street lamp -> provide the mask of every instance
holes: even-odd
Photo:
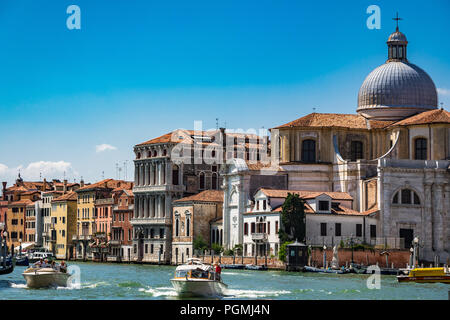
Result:
[[[19,257],[21,255],[22,249],[22,238],[19,238]]]
[[[326,248],[327,248],[325,244],[323,247],[324,252],[323,257],[323,267],[325,270],[326,266]]]
[[[410,266],[410,270],[412,267],[411,267],[413,264],[413,254],[414,250],[412,246],[410,249],[410,264],[409,262]]]
[[[415,268],[417,256],[417,250],[419,241],[418,237],[415,237],[413,240],[413,265]]]
[[[354,259],[353,252],[353,234],[350,235],[351,251],[351,263],[353,266],[354,261],[353,263],[354,260],[353,257]]]

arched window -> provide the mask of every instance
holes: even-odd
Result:
[[[307,139],[308,140],[303,140],[302,145],[302,156],[301,158],[303,162],[311,163],[316,162],[316,144],[315,140]]]
[[[200,172],[199,177],[199,189],[203,190],[204,188],[205,190],[205,174],[202,172]]]
[[[363,143],[360,141],[352,141],[351,144],[351,161],[356,161],[359,159],[363,159]]]
[[[178,213],[174,213],[176,214],[175,223],[175,236],[178,237],[179,235],[179,218],[177,214]]]
[[[163,152],[163,156],[166,156],[167,154],[167,149],[164,149]]]
[[[420,205],[420,199],[416,192],[410,189],[403,189],[397,192],[396,192],[393,198],[392,203],[395,204],[407,204]]]
[[[186,236],[190,236],[190,216],[187,216],[186,219]]]
[[[139,159],[141,158],[141,154],[142,153],[138,152],[136,158]]]
[[[425,138],[419,138],[415,139],[415,154],[414,159],[417,160],[427,160],[427,139]]]
[[[177,165],[175,165],[173,166],[172,177],[172,184],[174,185],[178,185],[179,183],[179,169]]]
[[[214,190],[218,190],[218,178],[217,173],[213,172],[215,173],[212,173],[211,180],[211,188]]]
[[[147,157],[152,157],[152,154],[150,150],[147,152]]]

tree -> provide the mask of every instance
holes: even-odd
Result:
[[[223,246],[221,246],[221,245],[217,243],[213,243],[211,247],[212,250],[214,250],[214,252],[219,254],[223,252],[224,250]]]
[[[203,238],[200,234],[197,238],[196,236],[193,242],[194,250],[200,250],[202,251],[208,248],[208,244],[207,243]]]
[[[282,243],[278,252],[278,257],[280,261],[285,262],[286,262],[287,250],[287,245],[288,245],[294,242],[291,241],[287,241],[287,242]]]
[[[282,244],[289,241],[293,241],[297,240],[301,242],[305,242],[306,234],[306,218],[304,210],[305,206],[304,201],[300,198],[298,194],[293,194],[289,193],[285,201],[282,206],[281,219],[281,225],[279,231],[279,237]]]

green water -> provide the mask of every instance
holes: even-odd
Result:
[[[433,284],[398,283],[395,276],[381,276],[381,289],[368,289],[366,283],[369,275],[362,275],[348,274],[343,275],[306,273],[290,273],[282,271],[254,271],[226,269],[222,271],[222,276],[229,289],[224,299],[386,299],[390,300],[409,299],[448,299],[448,293],[450,285],[437,283]],[[77,263],[70,264],[79,267],[80,273],[80,284],[64,288],[36,289],[28,289],[22,274],[26,267],[17,267],[12,274],[0,276],[0,299],[139,299],[178,299],[170,283],[174,270],[173,266],[164,266],[121,264]]]

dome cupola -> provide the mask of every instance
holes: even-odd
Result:
[[[358,105],[357,112],[368,119],[379,120],[399,120],[421,112],[437,108],[438,101],[436,88],[433,81],[427,73],[416,65],[409,63],[407,56],[407,46],[408,42],[405,35],[399,31],[398,22],[400,19],[397,14],[397,27],[395,32],[390,35],[387,42],[388,48],[388,58],[386,63],[373,70],[366,78],[360,88],[358,96]]]

